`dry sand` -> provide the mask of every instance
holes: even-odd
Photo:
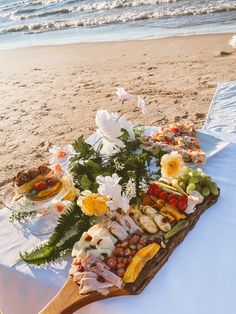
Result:
[[[236,53],[227,45],[232,34],[218,34],[139,41],[96,43],[30,48],[0,51],[0,143],[1,147],[0,160],[0,191],[11,180],[15,173],[22,169],[48,161],[48,148],[53,145],[63,145],[71,142],[83,133],[86,137],[95,131],[94,117],[98,108],[104,108],[114,111],[121,110],[115,94],[115,87],[122,86],[132,93],[143,96],[147,104],[149,113],[145,119],[145,123],[150,125],[165,124],[174,120],[191,121],[198,127],[202,126],[217,84],[226,81],[236,80]],[[133,107],[133,111],[127,115],[135,123],[143,123],[144,119],[136,108],[134,104],[126,103],[125,110]],[[231,52],[228,56],[220,52]]]

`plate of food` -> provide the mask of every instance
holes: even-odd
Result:
[[[213,156],[222,150],[230,144],[230,142],[222,140],[212,135],[206,133],[200,130],[196,130],[192,124],[173,123],[166,127],[158,127],[154,126],[146,127],[144,133],[142,137],[142,141],[144,145],[149,149],[154,150],[161,148],[168,153],[172,151],[176,151],[181,154],[183,158],[186,163],[191,163],[197,166],[202,166],[208,158]]]
[[[2,199],[3,205],[19,216],[16,222],[13,218],[12,221],[17,228],[21,230],[29,230],[34,234],[38,235],[51,233],[54,229],[57,223],[58,213],[56,210],[52,210],[57,203],[63,200],[63,199],[69,192],[72,186],[72,182],[68,176],[57,177],[51,169],[44,163],[37,168],[33,168],[25,171],[19,171],[13,180],[13,186],[5,190]]]
[[[58,179],[52,171],[47,165],[43,164],[37,168],[35,168],[25,171],[21,171],[17,173],[13,180],[13,186],[6,190],[3,196],[3,204],[12,211],[27,212],[37,211],[43,208],[47,207],[51,204],[60,201],[67,194],[71,186],[69,178],[64,176]]]

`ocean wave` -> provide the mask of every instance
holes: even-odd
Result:
[[[34,18],[38,18],[55,15],[62,14],[66,14],[80,12],[87,12],[103,10],[110,10],[123,8],[143,6],[146,5],[151,5],[169,3],[175,3],[183,0],[123,0],[116,0],[114,1],[105,1],[90,3],[86,3],[75,6],[68,7],[64,8],[57,8],[50,10],[46,10],[43,12],[39,12],[35,9],[18,9],[12,13],[9,13],[8,17],[12,20],[26,20]],[[62,2],[62,0],[40,0],[35,3],[45,4],[58,3]],[[64,5],[75,2],[75,0],[71,0],[64,3]],[[32,12],[36,11],[35,13],[26,15],[24,13],[30,12],[32,10]],[[1,14],[0,17],[1,19]]]
[[[227,4],[221,2],[216,6],[212,5],[198,6],[194,6],[182,7],[171,9],[166,9],[162,11],[158,10],[154,11],[152,10],[141,12],[127,12],[120,14],[104,15],[87,17],[83,17],[73,20],[65,20],[49,21],[33,23],[11,26],[0,28],[0,34],[3,34],[13,32],[34,33],[65,29],[84,26],[86,27],[107,25],[108,24],[115,24],[126,23],[140,20],[155,19],[160,19],[174,17],[178,16],[195,15],[199,15],[208,14],[225,11],[236,10],[236,3]]]

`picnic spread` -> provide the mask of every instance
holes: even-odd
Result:
[[[0,273],[0,304],[7,313],[59,313],[72,313],[79,308],[79,313],[112,313],[141,313],[145,310],[151,313],[210,313],[232,312],[233,294],[236,283],[232,280],[236,255],[231,248],[236,220],[234,215],[236,166],[234,162],[236,147],[231,141],[230,134],[224,133],[222,139],[212,135],[209,130],[196,130],[192,124],[174,123],[163,127],[134,125],[121,114],[98,110],[96,117],[97,130],[87,141],[81,136],[71,145],[51,148],[51,158],[49,163],[17,173],[13,181],[13,186],[6,191],[4,201],[7,208],[0,211],[1,238]],[[145,112],[145,104],[139,99],[140,111]],[[125,295],[129,297],[114,298],[91,304],[95,301]],[[18,302],[8,302],[10,292]],[[216,301],[214,297],[216,291],[222,296]],[[124,91],[120,91],[120,98],[124,97]],[[53,300],[53,296],[62,289]]]

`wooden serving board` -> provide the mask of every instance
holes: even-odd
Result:
[[[166,262],[176,247],[183,241],[185,237],[193,228],[203,212],[217,201],[218,197],[210,196],[205,198],[202,204],[196,206],[198,207],[193,214],[189,215],[188,220],[189,223],[187,227],[183,229],[167,243],[166,248],[159,251],[157,255],[147,263],[134,283],[125,285],[123,289],[119,289],[115,288],[110,291],[109,295],[105,296],[101,295],[100,293],[94,292],[87,295],[80,295],[78,285],[74,282],[72,277],[69,277],[65,284],[56,296],[38,314],[70,314],[87,305],[94,302],[112,297],[128,295],[136,295],[142,292],[151,280]]]

